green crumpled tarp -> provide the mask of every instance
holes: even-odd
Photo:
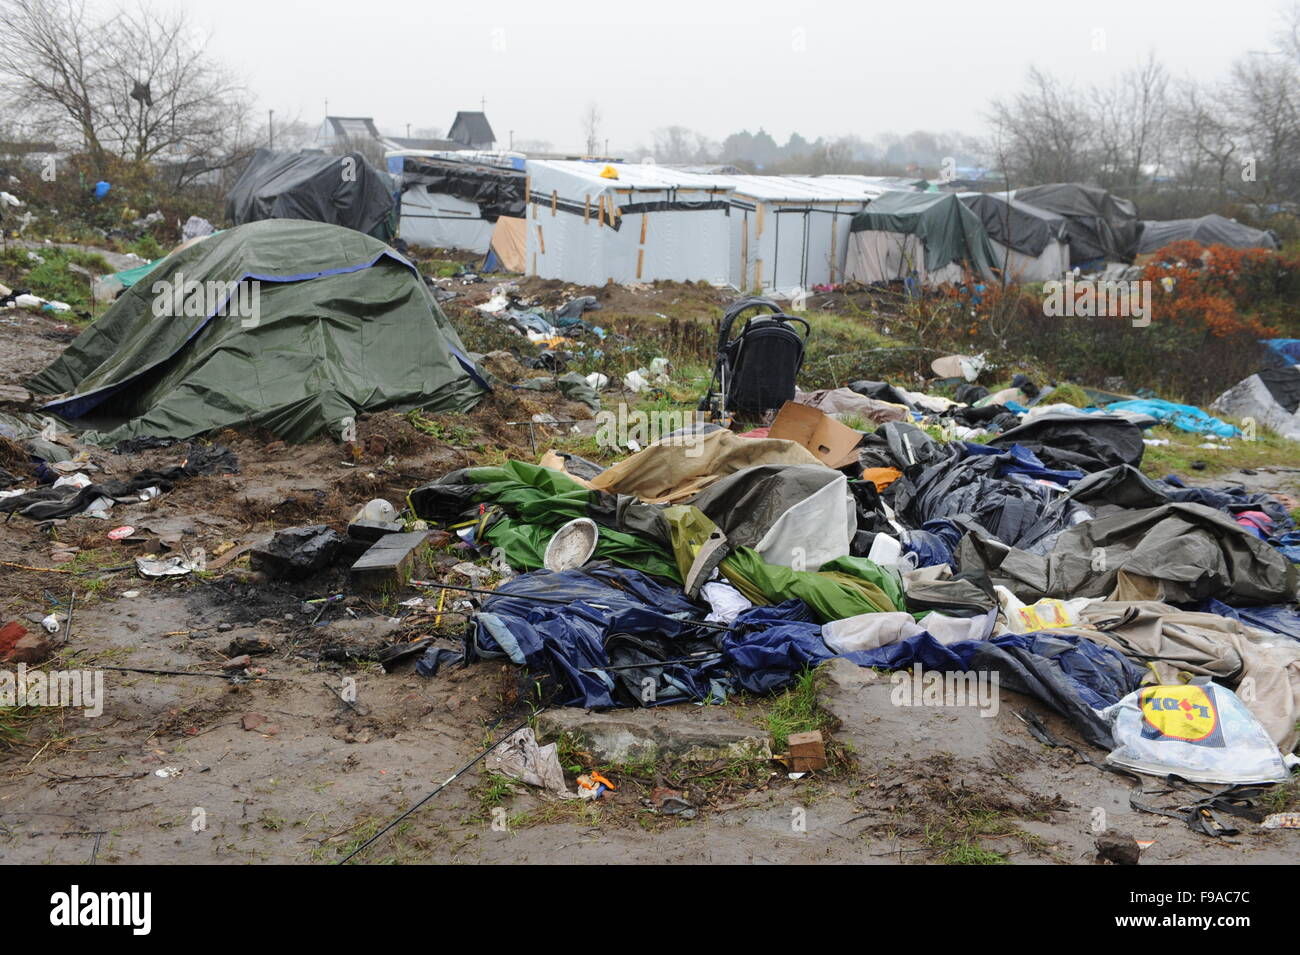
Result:
[[[901,581],[891,572],[864,558],[843,557],[827,562],[817,572],[799,571],[765,562],[751,547],[736,547],[719,564],[719,572],[748,599],[757,605],[772,604],[796,597],[805,601],[822,623],[866,613],[901,611],[906,609]],[[697,508],[686,505],[675,505],[664,509],[671,531],[680,579],[684,579],[700,547],[717,526]]]
[[[541,567],[546,546],[555,530],[572,519],[588,516],[600,526],[600,536],[594,556],[681,583],[689,570],[697,548],[717,526],[698,509],[687,505],[660,507],[583,487],[561,472],[528,463],[510,461],[499,467],[466,468],[412,491],[408,500],[417,516],[447,521],[456,512],[474,504],[498,506],[507,516],[492,520],[489,513],[482,539],[500,551],[512,568],[529,571]],[[799,571],[766,563],[752,548],[735,547],[719,566],[723,575],[754,604],[765,605],[797,597],[804,600],[823,622],[863,613],[906,610],[902,583],[894,574],[863,558],[843,557],[829,562],[816,572]]]
[[[510,565],[518,570],[534,570],[540,568],[547,543],[558,528],[569,521],[582,517],[593,517],[592,497],[613,497],[586,488],[558,471],[518,461],[510,461],[499,467],[471,468],[459,473],[477,486],[473,498],[475,503],[489,503],[501,507],[507,515],[490,524],[483,536],[488,543],[499,548]],[[594,556],[655,575],[680,580],[670,550],[653,540],[602,524]],[[419,514],[418,492],[413,492],[412,502]]]

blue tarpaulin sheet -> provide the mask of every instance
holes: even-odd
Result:
[[[1091,412],[1115,413],[1123,411],[1148,415],[1165,424],[1169,424],[1183,431],[1201,434],[1208,434],[1224,438],[1239,436],[1242,432],[1236,427],[1210,415],[1196,407],[1153,398],[1121,401],[1108,404],[1104,409],[1085,409]]]

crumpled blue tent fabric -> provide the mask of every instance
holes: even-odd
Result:
[[[1118,652],[1076,634],[1047,631],[1027,634],[1006,634],[986,640],[941,644],[927,632],[872,650],[836,655],[822,641],[820,626],[802,617],[797,600],[740,614],[736,622],[737,631],[723,640],[723,651],[741,686],[753,693],[768,693],[789,683],[799,671],[839,656],[861,666],[897,671],[919,664],[926,670],[946,672],[985,671],[999,673],[1000,687],[1037,698],[1067,718],[1090,743],[1107,748],[1113,746],[1109,729],[1098,712],[1137,688],[1144,671]]]
[[[540,673],[551,673],[559,688],[558,704],[600,709],[621,705],[614,699],[615,675],[600,668],[611,664],[604,645],[613,634],[651,634],[677,641],[698,635],[700,629],[691,624],[703,614],[678,588],[664,586],[639,571],[611,566],[596,569],[590,565],[583,571],[534,571],[502,584],[475,617],[470,640],[470,659],[506,656],[515,663]],[[675,665],[665,668],[668,686],[683,691],[688,698],[706,700],[714,690],[712,679],[717,665]],[[671,692],[657,694],[654,703],[681,702],[682,696]],[[543,603],[526,598],[533,596],[565,599],[565,604]]]
[[[1233,607],[1211,597],[1186,608],[1193,611],[1219,614],[1239,621],[1248,626],[1268,631],[1300,641],[1300,612],[1291,605],[1280,604],[1240,607]]]
[[[1276,547],[1290,560],[1295,563],[1300,563],[1300,531],[1290,531],[1269,541]]]
[[[1276,338],[1262,340],[1265,345],[1284,360],[1286,364],[1300,364],[1300,339],[1292,338]]]
[[[1163,423],[1172,425],[1182,431],[1201,434],[1208,434],[1223,438],[1229,438],[1241,435],[1240,429],[1213,416],[1194,406],[1180,404],[1161,399],[1150,398],[1122,401],[1110,403],[1103,409],[1092,408],[1084,409],[1092,413],[1114,413],[1123,411],[1148,415]]]
[[[1084,472],[1079,470],[1066,470],[1049,468],[1029,449],[1017,443],[1006,449],[989,445],[962,441],[967,455],[999,457],[994,474],[998,477],[1020,474],[1036,479],[1043,479],[1066,485],[1083,477]]]

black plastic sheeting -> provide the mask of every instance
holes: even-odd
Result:
[[[1067,220],[1061,215],[1027,203],[993,194],[970,193],[959,195],[960,201],[979,217],[990,238],[1015,251],[1035,257],[1040,255],[1050,242],[1067,240]]]
[[[1141,253],[1155,252],[1172,242],[1182,240],[1193,240],[1205,245],[1220,244],[1235,248],[1257,248],[1274,249],[1278,248],[1277,236],[1274,232],[1252,228],[1216,214],[1196,218],[1169,220],[1144,220],[1139,249]]]
[[[1295,599],[1298,569],[1278,550],[1248,532],[1225,513],[1194,503],[1170,503],[1151,508],[1121,510],[1066,529],[1057,537],[1050,552],[1038,555],[1003,543],[977,528],[962,539],[957,552],[963,574],[987,576],[992,583],[1006,587],[1018,598],[1030,604],[1042,598],[1106,597],[1114,591],[1121,575],[1158,582],[1167,603],[1191,603],[1211,597],[1232,605],[1274,604]]]
[[[337,157],[313,152],[281,153],[259,148],[227,195],[225,216],[235,225],[275,218],[308,220],[343,226],[387,241],[391,236],[389,218],[394,205],[390,177],[376,169],[359,152]]]
[[[478,205],[481,218],[494,223],[501,216],[520,218],[525,216],[525,174],[519,170],[408,156],[404,157],[402,190],[423,189],[429,193],[449,195]]]
[[[1134,202],[1116,196],[1101,188],[1071,183],[1057,183],[1017,189],[1012,194],[1012,198],[1062,216],[1068,220],[1067,230],[1070,247],[1071,266],[1081,265],[1098,260],[1132,262],[1138,251],[1142,227]]]
[[[1113,415],[1093,414],[1055,414],[1049,413],[1030,420],[1019,426],[1003,432],[988,443],[993,447],[1008,448],[1017,443],[1032,451],[1044,464],[1054,468],[1082,470],[1092,472],[1123,464],[1139,465],[1145,448],[1140,427],[1127,418]]]

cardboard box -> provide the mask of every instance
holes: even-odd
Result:
[[[803,446],[829,467],[840,468],[854,463],[858,460],[857,447],[862,437],[861,433],[828,416],[817,409],[793,402],[785,402],[769,430],[769,437],[794,441]]]

